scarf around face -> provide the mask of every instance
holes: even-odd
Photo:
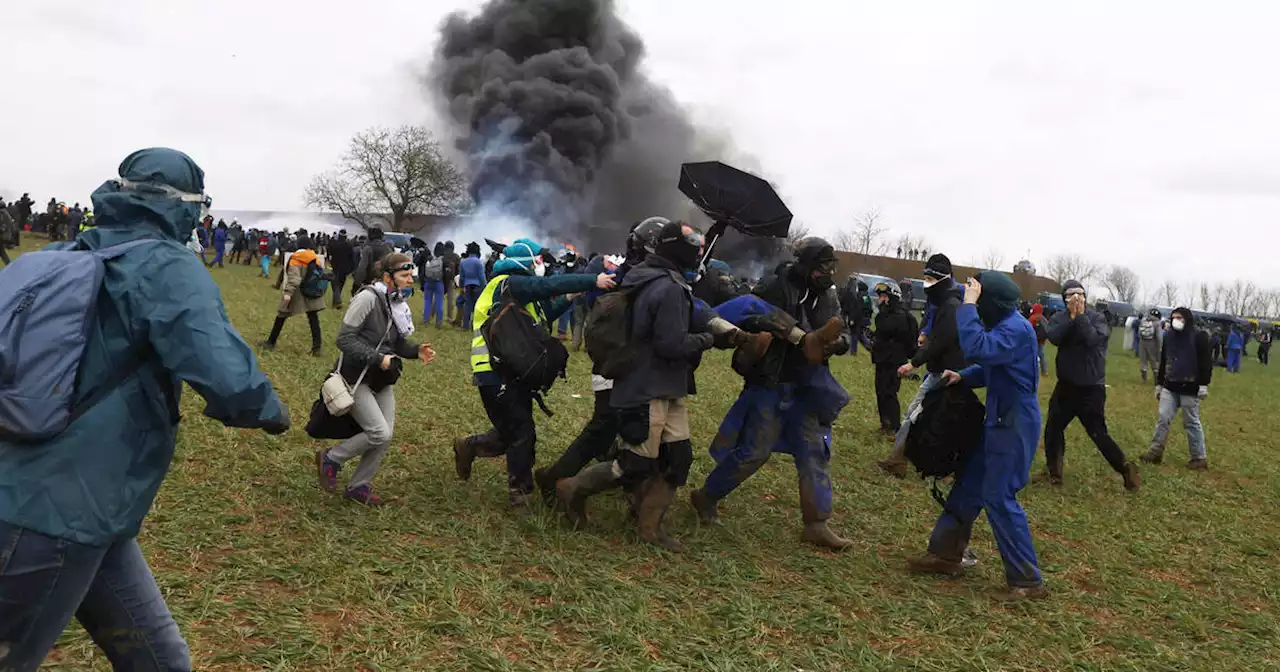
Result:
[[[392,293],[382,281],[376,281],[372,286],[383,296],[390,296],[389,304],[392,320],[401,336],[407,337],[415,331],[411,309],[407,303],[398,292]]]

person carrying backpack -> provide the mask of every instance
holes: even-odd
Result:
[[[946,384],[987,388],[985,430],[977,448],[969,452],[957,471],[951,490],[930,537],[926,555],[908,558],[908,569],[914,573],[954,576],[964,573],[964,556],[976,517],[985,509],[1004,567],[1008,589],[993,597],[1004,602],[1047,597],[1026,516],[1015,495],[1025,486],[1039,438],[1038,368],[1034,353],[1035,333],[1029,322],[1016,312],[1019,289],[1008,275],[988,269],[967,283],[963,304],[956,313],[957,328],[964,357],[972,364],[961,371],[947,370],[942,374]]]
[[[443,254],[444,248],[442,243],[437,242],[433,253],[424,246],[417,253],[415,258],[419,271],[419,279],[424,293],[423,314],[423,324],[429,324],[434,316],[437,329],[442,328],[444,316]]]
[[[612,289],[615,283],[611,277],[603,273],[596,276],[572,275],[545,277],[540,255],[543,246],[522,237],[504,249],[505,258],[494,265],[495,275],[481,292],[476,304],[471,355],[473,380],[492,426],[485,432],[455,439],[453,446],[457,476],[462,480],[469,480],[475,458],[507,456],[509,505],[513,508],[525,508],[534,489],[533,469],[536,458],[536,432],[532,407],[538,390],[531,389],[511,371],[491,360],[491,351],[517,352],[546,346],[545,342],[498,343],[486,340],[485,329],[490,319],[499,317],[504,310],[514,313],[523,310],[545,337],[549,338],[545,327],[571,305],[562,295],[584,292],[593,288]]]
[[[385,242],[383,231],[377,227],[371,227],[368,232],[368,240],[362,248],[353,279],[352,297],[362,288],[378,279],[375,272],[376,263],[394,251],[389,244]]]
[[[1160,365],[1161,341],[1161,313],[1153,307],[1142,319],[1138,325],[1140,370],[1143,383],[1147,382],[1148,363],[1154,376]]]
[[[341,355],[337,369],[352,391],[354,402],[349,413],[362,431],[334,447],[318,450],[315,457],[320,487],[327,492],[337,492],[337,475],[345,463],[358,457],[359,463],[343,493],[345,499],[370,506],[381,506],[384,500],[372,492],[371,483],[391,442],[395,424],[396,401],[394,387],[401,374],[403,359],[417,359],[425,365],[433,361],[435,354],[429,343],[419,345],[406,340],[414,333],[413,315],[405,299],[412,290],[414,265],[407,255],[394,252],[378,263],[375,270],[381,278],[358,293],[344,315],[337,339],[337,345]]]
[[[167,607],[136,538],[174,455],[179,420],[178,405],[184,381],[205,399],[204,414],[229,427],[260,428],[277,435],[289,429],[289,414],[242,338],[227,319],[219,290],[196,256],[184,248],[205,204],[203,172],[186,154],[158,147],[132,153],[119,165],[119,178],[106,182],[91,195],[99,226],[80,235],[74,245],[51,245],[46,252],[28,253],[0,272],[0,313],[32,309],[32,319],[4,336],[21,342],[22,360],[3,361],[17,349],[0,353],[0,368],[16,365],[18,376],[0,409],[0,501],[0,670],[36,670],[74,616],[119,670],[191,670],[189,649]],[[14,401],[41,389],[42,413],[14,417]],[[62,407],[64,424],[43,438],[32,438],[36,425]],[[57,407],[47,390],[64,379],[67,406]],[[73,352],[69,328],[84,328],[87,336]]]
[[[326,308],[324,297],[329,282],[324,266],[324,260],[309,249],[302,249],[292,253],[283,272],[283,281],[280,288],[282,293],[277,316],[267,339],[260,346],[267,350],[274,350],[285,322],[290,316],[306,312],[312,339],[311,356],[322,355],[322,337],[318,313]]]

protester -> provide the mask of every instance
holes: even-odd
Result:
[[[442,258],[443,262],[442,274],[443,278],[445,308],[447,321],[455,326],[460,327],[461,314],[456,312],[457,287],[458,276],[460,269],[460,258],[454,250],[454,245],[453,241],[447,241],[444,246]]]
[[[919,326],[903,305],[900,288],[896,285],[887,283],[878,283],[874,289],[879,307],[875,320],[876,327],[871,354],[871,359],[875,369],[874,387],[881,432],[893,440],[901,429],[901,408],[899,398],[901,379],[898,372],[914,352],[919,334]]]
[[[434,316],[437,329],[442,328],[444,317],[444,304],[445,296],[443,279],[444,275],[444,253],[445,249],[443,243],[437,242],[434,249],[434,253],[428,252],[425,247],[419,252],[419,274],[424,293],[423,316],[423,324],[429,324]]]
[[[478,244],[471,241],[466,247],[464,257],[460,263],[460,278],[465,300],[462,322],[463,329],[473,330],[472,317],[476,302],[487,281],[483,263],[480,259],[480,250]]]
[[[1138,354],[1138,344],[1135,340],[1137,333],[1139,317],[1135,315],[1128,315],[1123,323],[1122,340],[1122,350],[1127,352],[1131,350]]]
[[[215,256],[210,266],[216,265],[220,268],[223,267],[228,231],[227,226],[224,221],[219,220],[212,233],[212,241],[215,252]]]
[[[291,254],[287,266],[283,271],[283,281],[280,286],[282,294],[277,316],[267,340],[260,345],[265,349],[274,350],[285,322],[290,316],[306,312],[312,339],[311,356],[319,356],[322,352],[322,337],[318,313],[326,307],[323,293],[317,296],[307,296],[303,285],[306,281],[310,266],[314,264],[320,268],[324,269],[324,259],[316,255],[314,251],[307,249],[301,249]]]
[[[343,307],[343,293],[347,280],[355,270],[356,265],[353,249],[346,230],[339,230],[337,237],[328,243],[328,252],[327,259],[328,265],[334,276],[332,283],[332,305],[335,309]]]
[[[540,254],[542,246],[522,237],[506,248],[504,259],[495,265],[495,275],[481,293],[477,301],[471,359],[473,378],[492,427],[484,433],[459,438],[454,441],[455,467],[460,480],[469,480],[475,457],[507,456],[508,500],[512,508],[526,508],[533,489],[533,469],[536,457],[536,429],[532,413],[533,393],[518,381],[509,379],[492,367],[488,346],[480,329],[490,316],[491,309],[502,304],[504,296],[524,307],[539,325],[546,326],[570,305],[567,300],[551,301],[556,297],[586,291],[593,288],[608,289],[614,286],[614,280],[604,273],[594,277],[579,275],[544,277]]]
[[[1258,337],[1258,343],[1257,356],[1260,363],[1264,365],[1269,365],[1269,353],[1272,343],[1272,334],[1270,330],[1265,331],[1261,331]]]
[[[384,239],[383,231],[377,227],[373,227],[368,230],[368,240],[362,247],[353,279],[352,296],[365,286],[370,284],[378,279],[375,271],[376,263],[394,251]]]
[[[1047,597],[1025,513],[1017,499],[1017,493],[1026,485],[1040,427],[1040,412],[1037,391],[1039,381],[1034,329],[1015,311],[1020,289],[1003,273],[988,270],[967,282],[963,306],[956,311],[957,330],[964,357],[974,364],[958,372],[949,369],[942,374],[947,383],[987,388],[985,430],[981,444],[961,463],[944,508],[931,534],[926,555],[908,559],[908,568],[915,573],[958,575],[964,572],[963,560],[977,516],[985,509],[1004,567],[1008,590],[994,597],[1004,602]]]
[[[761,360],[745,361],[740,350],[734,361],[735,369],[744,376],[744,389],[722,422],[709,450],[717,465],[689,500],[705,525],[718,521],[718,503],[759,470],[775,451],[792,455],[796,467],[803,528],[802,541],[833,550],[842,550],[853,543],[831,531],[828,522],[834,510],[830,473],[832,425],[850,398],[826,365],[829,357],[847,352],[851,338],[839,317],[840,305],[833,278],[837,263],[834,248],[822,238],[804,238],[797,244],[794,262],[782,264],[756,287],[753,294],[721,305],[725,318],[749,332],[771,331],[773,335]],[[913,327],[905,338],[915,339]]]
[[[273,237],[265,233],[259,238],[258,249],[260,257],[261,272],[262,278],[268,278],[271,260],[274,256],[276,251]]]
[[[1141,378],[1143,383],[1147,382],[1148,363],[1154,375],[1160,361],[1162,331],[1161,326],[1162,317],[1159,310],[1153,308],[1140,321],[1137,328]]]
[[[1077,417],[1092,441],[1114,470],[1122,476],[1126,491],[1137,491],[1141,483],[1137,465],[1127,459],[1108,431],[1105,416],[1106,388],[1106,354],[1109,330],[1104,317],[1087,306],[1085,291],[1080,282],[1069,279],[1063,286],[1063,298],[1068,309],[1057,313],[1051,319],[1047,328],[1049,341],[1058,347],[1056,366],[1058,381],[1050,400],[1044,435],[1046,455],[1046,480],[1053,485],[1062,485],[1065,444],[1065,428]]]
[[[414,266],[407,254],[391,253],[375,264],[375,272],[378,279],[355,295],[343,317],[337,339],[340,354],[337,369],[352,390],[354,404],[349,413],[363,431],[332,448],[318,450],[315,457],[321,489],[331,492],[337,491],[337,475],[345,463],[359,456],[360,461],[344,491],[344,498],[370,506],[380,506],[385,502],[372,491],[371,484],[391,443],[395,424],[396,402],[394,387],[402,372],[401,359],[417,359],[425,365],[433,361],[435,354],[429,344],[418,345],[406,339],[414,333],[414,320],[407,300],[407,290],[412,291]]]
[[[17,225],[15,221],[6,208],[0,207],[0,260],[7,266],[10,262],[6,249],[15,232]],[[4,205],[1,201],[0,206]]]
[[[1143,462],[1159,464],[1162,460],[1171,423],[1181,409],[1190,454],[1189,469],[1203,470],[1208,468],[1204,433],[1200,418],[1200,403],[1207,397],[1213,369],[1208,335],[1195,328],[1195,317],[1189,308],[1181,307],[1173,311],[1170,322],[1170,332],[1166,334],[1156,374],[1156,397],[1159,403],[1158,420],[1148,453],[1140,457]]]
[[[226,425],[281,433],[289,428],[289,415],[239,334],[228,322],[218,288],[196,259],[183,248],[201,213],[203,172],[188,156],[170,149],[146,149],[131,154],[119,166],[120,179],[107,181],[91,197],[100,224],[77,239],[86,249],[101,250],[140,239],[158,241],[130,249],[105,262],[108,271],[96,292],[99,306],[77,369],[86,405],[61,433],[36,445],[0,440],[0,600],[0,670],[35,670],[75,616],[118,670],[190,670],[190,654],[135,538],[173,459],[178,427],[178,400],[185,382],[206,400],[204,414]],[[17,370],[35,376],[35,363]],[[39,331],[44,325],[28,324],[26,329]]]
[[[1037,340],[1037,348],[1039,367],[1041,377],[1048,377],[1048,372],[1047,359],[1045,353],[1045,343],[1047,340],[1047,326],[1048,320],[1043,313],[1043,304],[1036,303],[1031,306],[1031,312],[1029,317],[1029,321],[1032,325],[1035,331]]]
[[[958,371],[964,368],[966,363],[960,345],[956,328],[956,312],[961,303],[962,289],[953,281],[951,261],[943,254],[938,253],[930,257],[923,272],[925,291],[929,307],[924,343],[917,350],[913,358],[898,369],[899,376],[908,376],[921,366],[927,366],[926,374],[916,395],[907,407],[906,421],[896,435],[893,449],[888,457],[877,462],[880,469],[899,478],[905,477],[909,467],[905,455],[905,447],[911,424],[919,417],[924,397],[930,392],[943,386],[942,374],[948,370]]]
[[[1233,325],[1229,329],[1226,345],[1226,349],[1227,371],[1231,373],[1238,373],[1241,367],[1243,351],[1245,340],[1243,333],[1240,327]]]

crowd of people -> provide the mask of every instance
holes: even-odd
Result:
[[[695,459],[688,400],[708,349],[727,350],[743,387],[708,445],[714,468],[687,498],[702,524],[715,525],[723,502],[776,453],[790,454],[796,466],[801,540],[834,551],[852,544],[831,528],[833,425],[851,397],[829,368],[830,358],[870,348],[880,429],[893,447],[879,466],[899,478],[910,471],[954,478],[939,515],[922,554],[906,560],[910,572],[958,576],[977,561],[968,544],[977,515],[986,510],[1007,581],[997,599],[1020,600],[1046,597],[1031,531],[1016,494],[1029,483],[1032,459],[1043,436],[1048,484],[1064,482],[1065,428],[1076,418],[1130,492],[1140,489],[1139,469],[1110,436],[1106,422],[1106,352],[1109,329],[1075,280],[1062,286],[1066,309],[1048,318],[1033,306],[1024,314],[1018,286],[1004,273],[989,270],[960,283],[946,254],[929,254],[923,271],[927,307],[916,321],[898,284],[836,287],[836,250],[822,238],[807,238],[745,293],[704,267],[704,234],[688,223],[652,216],[631,226],[623,256],[556,254],[530,237],[493,246],[486,260],[475,242],[458,254],[449,241],[397,252],[376,228],[361,238],[250,230],[206,217],[203,172],[189,157],[172,149],[150,149],[132,153],[92,196],[97,225],[75,237],[102,271],[98,284],[70,290],[110,309],[49,319],[84,322],[87,341],[58,361],[75,364],[81,391],[40,424],[4,405],[0,465],[0,669],[30,670],[38,666],[74,615],[119,669],[190,669],[189,654],[135,538],[171,463],[178,431],[177,403],[184,381],[206,400],[205,414],[229,426],[287,432],[291,415],[228,318],[210,267],[259,261],[264,278],[276,261],[280,304],[264,348],[274,348],[290,315],[308,314],[313,356],[324,354],[318,311],[346,306],[336,338],[338,357],[310,414],[309,435],[340,442],[315,451],[314,466],[320,488],[369,507],[384,504],[372,485],[396,432],[396,385],[408,360],[431,365],[436,351],[415,338],[419,326],[452,324],[471,333],[470,373],[488,422],[452,442],[456,476],[466,482],[483,458],[505,457],[509,507],[526,512],[543,501],[577,527],[587,523],[589,501],[613,489],[622,491],[640,539],[672,552],[683,550],[666,521]],[[1182,410],[1193,470],[1208,468],[1199,408],[1212,380],[1212,345],[1188,308],[1177,308],[1142,362],[1153,370],[1159,408],[1155,432],[1142,461],[1160,463],[1172,419]],[[573,442],[552,463],[538,468],[536,407],[547,413],[543,396],[562,374],[569,355],[564,340],[585,346],[592,363],[593,413]],[[0,306],[16,291],[52,291],[29,254],[14,261],[0,284]],[[1056,383],[1043,424],[1037,390],[1046,372],[1045,341],[1056,345]],[[899,403],[900,381],[924,369],[923,380],[904,413]],[[32,328],[17,334],[28,347],[60,347]],[[704,301],[708,278],[724,301]],[[424,293],[421,315],[414,315],[414,291]],[[986,387],[985,407],[969,390]]]

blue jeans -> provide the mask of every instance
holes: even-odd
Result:
[[[1048,371],[1047,360],[1045,356],[1045,347],[1043,341],[1038,344],[1038,357],[1041,376],[1044,377],[1048,375]]]
[[[462,319],[463,326],[466,330],[471,331],[475,328],[472,323],[472,318],[475,306],[482,291],[483,287],[475,285],[464,286],[463,292],[464,296]]]
[[[1184,426],[1187,436],[1190,459],[1206,459],[1206,450],[1204,432],[1200,417],[1200,398],[1196,395],[1186,395],[1174,393],[1164,388],[1160,393],[1158,411],[1158,420],[1149,450],[1150,455],[1158,457],[1163,455],[1171,423],[1181,408]]]
[[[557,327],[558,335],[563,336],[567,335],[570,331],[573,325],[573,316],[571,310],[568,310],[559,317]]]
[[[0,671],[27,672],[38,668],[74,615],[117,670],[146,671],[186,671],[191,669],[189,650],[162,597],[136,540],[131,538],[103,547],[91,546],[51,537],[0,521],[0,645]]]
[[[424,304],[424,323],[429,323],[434,315],[437,327],[441,327],[444,317],[443,307],[444,297],[444,286],[441,280],[428,280],[423,282]]]

